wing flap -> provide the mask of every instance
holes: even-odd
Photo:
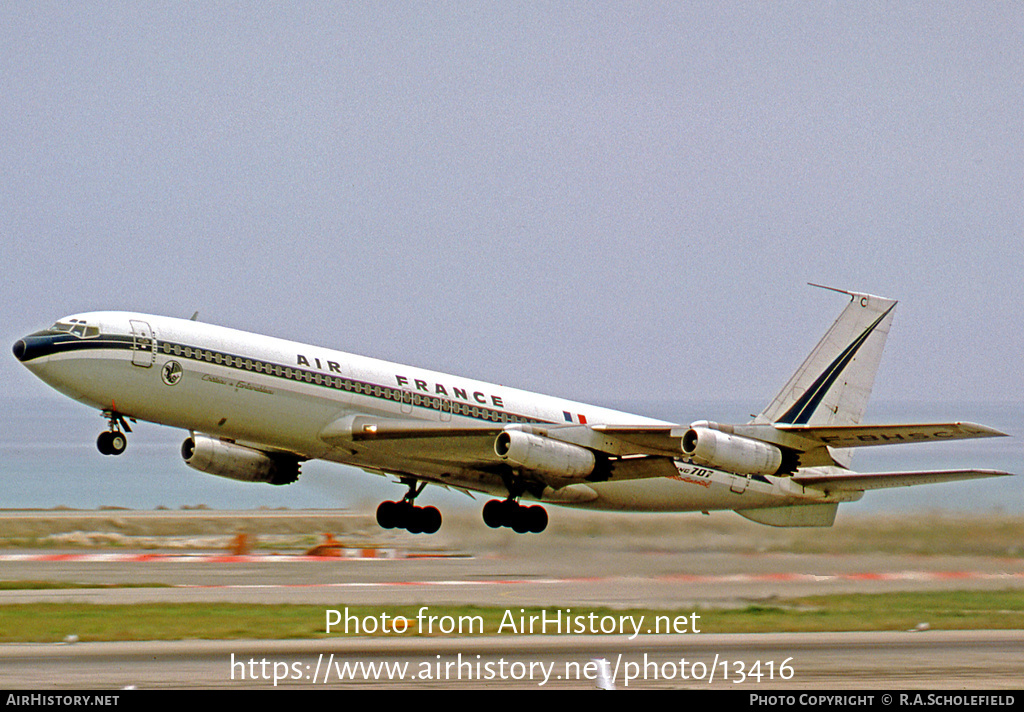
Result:
[[[683,425],[638,425],[634,426],[610,425],[592,425],[589,430],[605,436],[607,444],[606,450],[620,456],[639,455],[653,455],[669,457],[681,457],[681,439],[690,426]]]

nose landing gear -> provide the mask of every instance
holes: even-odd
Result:
[[[97,447],[100,453],[107,455],[119,455],[125,451],[127,444],[127,439],[123,432],[117,431],[104,431],[97,437]]]
[[[119,455],[124,452],[127,446],[127,437],[125,432],[132,432],[130,427],[122,415],[113,411],[104,411],[103,415],[108,419],[109,430],[101,433],[97,439],[97,448],[102,455]]]

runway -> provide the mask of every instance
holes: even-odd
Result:
[[[339,639],[310,641],[204,641],[0,646],[0,685],[30,689],[213,688],[221,689],[378,687],[383,688],[442,688],[595,689],[604,682],[618,689],[672,688],[759,691],[770,690],[1018,690],[1024,671],[1024,638],[1019,631],[958,632],[647,636],[635,639],[607,636],[525,636],[470,638]]]
[[[658,532],[554,532],[553,536],[526,537],[452,527],[444,538],[345,533],[347,557],[308,557],[293,548],[236,555],[212,549],[147,550],[9,548],[0,552],[0,580],[74,582],[73,588],[0,591],[0,605],[34,602],[118,603],[224,601],[270,604],[314,604],[337,610],[349,604],[374,606],[476,604],[515,610],[527,606],[714,610],[807,595],[939,590],[1019,590],[1024,587],[1024,561],[1014,556],[946,554],[755,551],[734,544],[750,540],[746,529],[708,540],[706,533],[674,532],[668,541]],[[25,688],[398,686],[403,687],[594,687],[610,676],[618,689],[651,687],[832,689],[925,688],[1003,689],[1018,686],[1024,672],[1024,633],[1016,631],[729,635],[716,632],[710,615],[699,634],[665,635],[646,627],[639,635],[384,636],[370,639],[326,638],[310,641],[207,641],[137,643],[13,644],[0,646],[0,686]],[[188,518],[173,516],[173,529],[180,532]],[[599,675],[598,658],[609,660],[609,670]],[[325,522],[318,518],[309,528],[323,532]],[[149,583],[157,588],[116,587]],[[270,520],[296,522],[275,513]]]

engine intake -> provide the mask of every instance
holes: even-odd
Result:
[[[682,437],[682,451],[696,463],[742,475],[764,475],[777,474],[783,467],[784,458],[782,450],[772,444],[735,435],[704,427],[691,427]]]
[[[299,471],[299,463],[296,459],[273,457],[261,451],[203,435],[194,435],[184,440],[181,450],[182,457],[188,466],[205,473],[245,482],[261,482],[276,485],[290,484],[298,479]]]
[[[494,443],[494,452],[504,461],[509,462],[531,471],[562,479],[583,479],[595,469],[596,459],[593,452],[578,446],[516,430],[506,430],[499,434]]]

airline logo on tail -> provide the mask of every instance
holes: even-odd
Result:
[[[785,414],[776,421],[783,424],[806,425],[820,404],[825,395],[853,360],[859,350],[879,325],[895,308],[894,303],[869,326],[824,370],[807,390]]]

